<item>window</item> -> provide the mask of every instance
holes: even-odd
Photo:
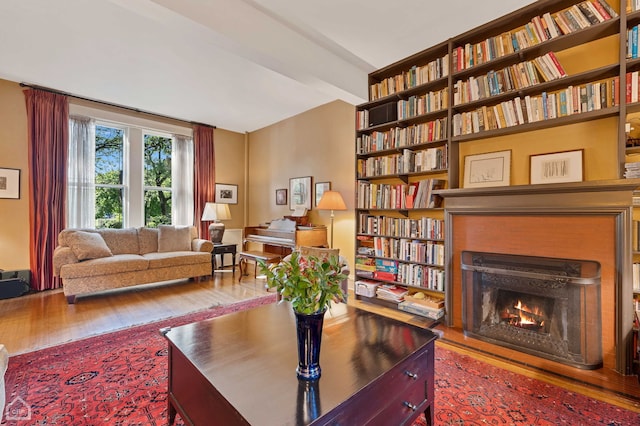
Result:
[[[172,224],[172,167],[171,163],[172,145],[172,139],[167,137],[144,134],[144,194],[145,226],[152,227],[156,227],[161,224]]]
[[[123,228],[144,226],[155,227],[161,224],[193,225],[193,143],[190,129],[179,126],[78,105],[70,106],[70,134],[67,227]]]
[[[124,195],[125,191],[124,178],[124,130],[101,125],[97,125],[95,131],[95,228],[123,228],[124,222]]]

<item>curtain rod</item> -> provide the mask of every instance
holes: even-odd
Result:
[[[36,85],[33,85],[21,82],[20,86],[39,90],[62,95],[81,100],[97,103],[103,105],[120,108],[138,113],[146,114],[162,118],[178,121],[188,123],[194,125],[201,125],[211,127],[215,129],[218,128],[213,125],[180,119],[156,113],[146,111],[135,108],[93,99],[72,94],[54,89]]]

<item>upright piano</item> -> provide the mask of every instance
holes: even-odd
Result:
[[[288,254],[294,249],[301,246],[322,247],[327,247],[327,232],[326,227],[322,226],[317,227],[297,226],[296,222],[286,218],[272,221],[268,227],[264,226],[252,226],[244,228],[243,250],[249,250],[250,244],[262,244],[262,251],[277,254],[284,256]]]

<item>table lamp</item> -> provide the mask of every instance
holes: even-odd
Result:
[[[231,220],[230,210],[228,204],[206,202],[201,221],[209,221],[213,222],[209,226],[209,230],[210,240],[215,244],[221,244],[225,229],[225,225],[219,221],[224,220]]]
[[[317,210],[331,210],[331,231],[330,248],[333,248],[333,237],[334,215],[334,210],[347,210],[345,203],[340,193],[336,191],[325,191],[322,196],[317,206]]]

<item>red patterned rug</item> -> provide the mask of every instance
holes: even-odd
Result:
[[[166,425],[167,343],[158,331],[161,327],[181,325],[273,302],[276,298],[272,296],[215,308],[181,317],[98,336],[10,358],[6,379],[7,405],[5,420],[8,425]],[[495,367],[438,346],[436,352],[436,392],[435,399],[436,425],[636,425],[640,424],[640,414],[582,396],[552,385]],[[414,426],[425,424],[423,417]]]

